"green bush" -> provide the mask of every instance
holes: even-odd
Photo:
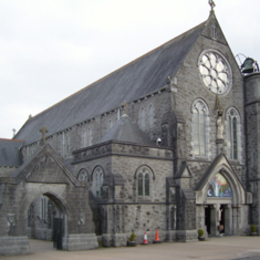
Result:
[[[251,228],[250,226],[251,230],[252,234],[253,233],[257,232],[256,227],[254,224],[251,224]]]
[[[198,236],[201,237],[204,235],[204,231],[201,229],[199,229],[198,232]]]
[[[136,236],[134,232],[132,232],[132,233],[129,240],[131,241],[135,241],[136,240]]]

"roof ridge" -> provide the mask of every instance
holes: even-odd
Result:
[[[150,53],[154,52],[164,46],[171,42],[175,41],[179,38],[182,38],[183,36],[196,28],[198,28],[204,24],[207,23],[208,20],[205,21],[192,28],[177,36],[158,46],[142,55],[131,61],[125,64],[111,72],[107,74],[95,81],[77,91],[68,96],[54,104],[28,119],[29,120],[37,117],[53,107],[57,106],[58,105],[68,99],[69,99],[74,96],[83,91],[87,88],[94,86],[97,83],[103,80],[109,76],[117,72],[130,65],[130,64],[134,64],[136,62],[140,60],[145,56],[149,55]]]
[[[153,92],[165,86],[166,82],[167,76],[176,74],[188,53],[202,32],[207,21],[204,21],[198,25],[175,37],[133,60],[85,87],[77,91],[32,117],[27,120],[19,130],[15,137],[26,140],[27,143],[32,143],[40,138],[40,134],[36,130],[41,128],[44,124],[48,130],[50,135],[71,127],[78,123],[95,117],[103,113],[119,106],[123,101],[130,102],[138,98]],[[102,105],[97,100],[102,100]],[[114,93],[112,96],[108,93]]]

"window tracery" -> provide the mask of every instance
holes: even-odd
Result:
[[[99,166],[98,166],[94,169],[92,177],[92,191],[95,196],[101,198],[103,195],[103,185],[104,173],[103,169]]]
[[[239,160],[239,133],[240,117],[238,111],[234,108],[230,108],[227,112],[227,139],[228,157],[231,159]]]
[[[207,128],[208,108],[206,104],[203,100],[199,99],[194,102],[192,107],[193,127],[193,147],[194,155],[199,156],[206,156],[207,152],[207,136],[208,138]]]
[[[78,175],[78,180],[82,182],[88,182],[89,180],[89,176],[86,170],[85,169],[81,169]]]
[[[143,166],[139,168],[136,173],[136,185],[137,197],[140,199],[152,199],[153,184],[154,178],[153,174],[149,168],[145,166]]]

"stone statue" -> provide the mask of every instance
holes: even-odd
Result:
[[[42,145],[45,145],[46,139],[46,133],[48,133],[48,130],[44,127],[43,127],[38,131],[42,133]]]
[[[127,104],[125,100],[122,104],[123,105],[124,115],[126,115],[126,110]]]

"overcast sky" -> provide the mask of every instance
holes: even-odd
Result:
[[[209,15],[210,7],[207,0],[0,0],[0,81],[1,91],[0,116],[1,120],[0,137],[5,138],[12,138],[12,128],[19,130],[27,119],[30,114],[33,116],[109,73],[206,20]],[[252,57],[260,63],[260,0],[215,0],[215,13],[233,52],[234,56],[239,53]]]

